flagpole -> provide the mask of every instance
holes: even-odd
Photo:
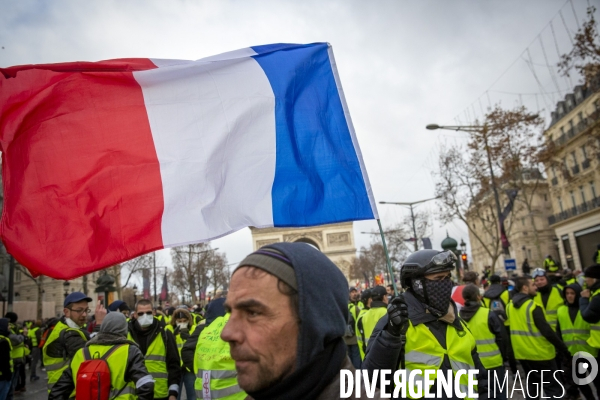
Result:
[[[381,237],[386,258],[387,263],[387,267],[390,275],[394,291],[394,295],[398,295],[398,292],[396,284],[394,277],[393,271],[391,267],[391,263],[386,243],[382,226],[379,218],[377,221]]]

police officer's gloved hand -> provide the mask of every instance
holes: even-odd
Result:
[[[401,333],[405,332],[408,327],[409,320],[408,317],[408,309],[403,297],[402,295],[398,297],[394,298],[387,308],[388,318],[388,323],[386,329],[389,333],[395,336],[399,337]]]

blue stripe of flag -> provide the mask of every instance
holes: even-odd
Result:
[[[252,47],[258,55],[253,56],[262,68],[269,80],[275,96],[276,134],[276,169],[272,193],[274,226],[284,227],[305,226],[374,218],[358,158],[344,113],[328,54],[328,43],[317,43],[306,45],[278,44]]]

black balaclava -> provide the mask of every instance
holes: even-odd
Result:
[[[261,256],[272,257],[288,265],[293,269],[299,302],[298,316],[300,320],[295,371],[289,376],[265,389],[256,392],[248,393],[255,400],[285,399],[290,400],[315,399],[323,390],[339,373],[346,355],[346,347],[343,339],[346,329],[348,312],[347,305],[348,292],[347,280],[337,266],[321,252],[308,244],[299,242],[293,243],[277,243],[266,246],[257,251]],[[274,271],[272,264],[265,267],[279,274],[283,273],[278,263],[273,263],[278,265]],[[243,260],[240,266],[245,265]],[[261,268],[260,264],[254,266]],[[272,248],[276,251],[273,255]]]
[[[447,279],[435,281],[422,278],[424,279],[413,279],[412,284],[412,289],[421,299],[430,313],[439,318],[447,314],[451,299],[453,283],[450,279]]]

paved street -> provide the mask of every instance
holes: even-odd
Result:
[[[38,376],[40,376],[40,379],[34,382],[29,382],[29,369],[26,370],[26,376],[28,377],[26,387],[26,392],[14,396],[15,399],[40,400],[45,400],[48,398],[47,389],[47,374],[38,367],[37,372]]]

